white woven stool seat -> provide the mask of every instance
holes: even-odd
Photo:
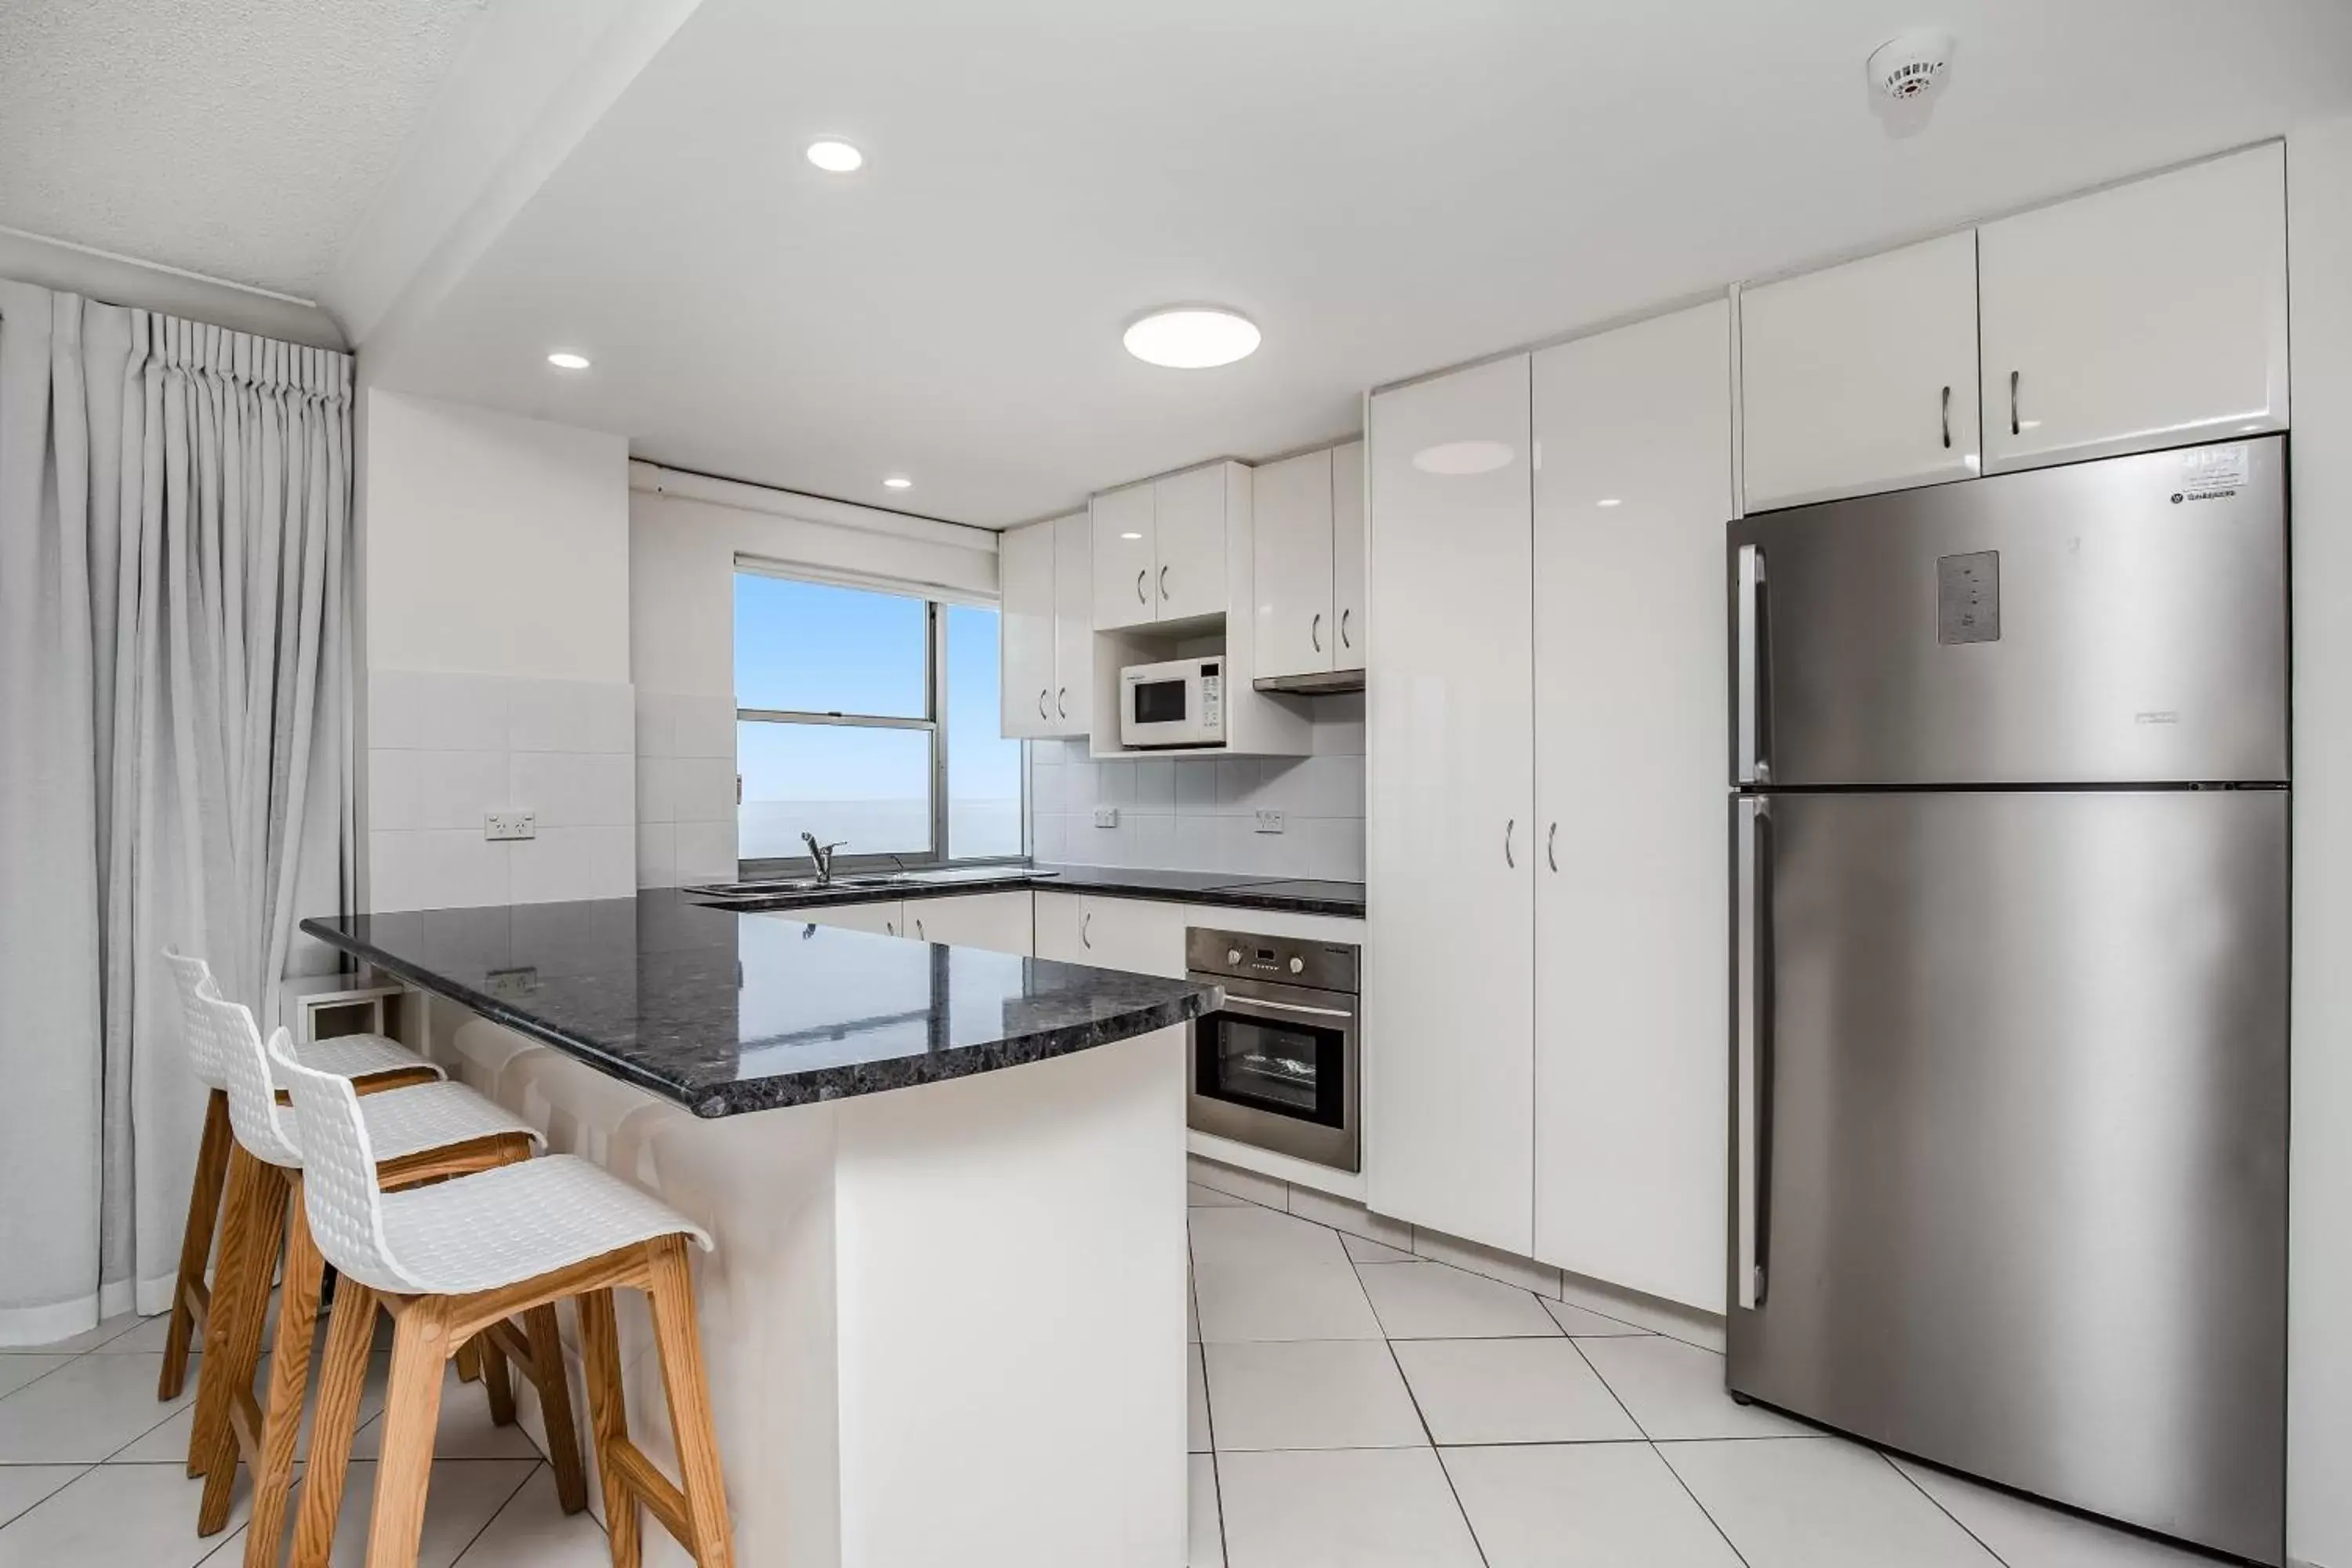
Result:
[[[394,1072],[425,1069],[445,1078],[444,1069],[400,1042],[380,1034],[356,1034],[320,1040],[295,1047],[296,1058],[314,1069],[357,1080]]]
[[[544,1142],[540,1132],[484,1096],[461,1084],[445,1081],[383,1091],[362,1099],[360,1105],[377,1159],[386,1161],[501,1135],[527,1136],[535,1145]],[[278,1119],[281,1131],[292,1131],[291,1118],[281,1114]]]
[[[393,1072],[427,1071],[437,1077],[446,1077],[443,1068],[400,1042],[377,1033],[339,1037],[297,1047],[296,1058],[314,1069],[347,1079],[363,1079]],[[167,948],[163,955],[180,994],[184,1022],[184,1045],[190,1068],[209,1089],[226,1089],[228,1070],[197,1007],[200,997],[223,998],[205,961]]]
[[[437,1294],[466,1294],[526,1280],[641,1241],[676,1233],[689,1237],[707,1250],[711,1237],[658,1200],[583,1157],[558,1154],[468,1175],[441,1184],[383,1194],[383,1237],[404,1279],[397,1282],[360,1279],[377,1287]]]

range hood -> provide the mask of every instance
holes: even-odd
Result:
[[[1313,695],[1354,692],[1365,689],[1365,670],[1359,668],[1260,678],[1253,680],[1253,689],[1258,691]]]

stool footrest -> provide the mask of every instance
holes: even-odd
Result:
[[[611,1468],[627,1488],[639,1498],[679,1542],[691,1544],[697,1538],[690,1521],[687,1501],[682,1490],[656,1468],[641,1448],[625,1437],[613,1437],[599,1460]]]

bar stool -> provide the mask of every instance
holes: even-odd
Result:
[[[189,1065],[209,1091],[196,1166],[191,1188],[166,1344],[158,1385],[158,1400],[175,1400],[183,1390],[191,1344],[204,1331],[210,1301],[205,1274],[215,1238],[229,1162],[231,1137],[226,1080],[221,1068],[194,1039],[185,1042]],[[352,1079],[362,1094],[440,1080],[443,1070],[400,1043],[382,1035],[363,1034],[335,1037],[298,1047],[299,1058],[315,1068]],[[219,994],[205,961],[167,948],[163,955],[179,990],[184,1016],[200,987]]]
[[[636,1568],[643,1557],[636,1507],[641,1501],[703,1568],[730,1568],[732,1546],[685,1242],[712,1247],[709,1235],[631,1184],[577,1156],[552,1155],[404,1191],[385,1193],[377,1178],[378,1151],[350,1082],[279,1056],[273,1064],[291,1096],[307,1158],[305,1198],[317,1245],[341,1276],[322,1359],[320,1392],[291,1568],[324,1568],[331,1542],[377,1306],[394,1316],[394,1340],[366,1568],[409,1568],[416,1560],[442,1384],[442,1364],[456,1344],[501,1319],[575,1297],[588,1402],[614,1568]],[[612,1290],[624,1286],[647,1292],[680,1474],[674,1483],[628,1438]]]
[[[226,1526],[239,1458],[252,1470],[255,1490],[244,1558],[248,1568],[275,1568],[281,1549],[323,1266],[308,1228],[299,1142],[271,1082],[269,1057],[248,1009],[219,999],[206,985],[193,1000],[187,1033],[225,1068],[234,1138],[222,1229],[222,1258],[199,1384],[191,1455],[206,1476],[197,1527],[204,1536]],[[463,1084],[436,1082],[369,1097],[364,1114],[388,1186],[412,1185],[528,1159],[541,1139],[531,1128]],[[560,1494],[572,1512],[586,1506],[585,1480],[552,1310],[513,1341],[513,1350],[540,1388]],[[285,1258],[279,1327],[263,1402],[254,1400],[253,1383],[270,1284],[282,1243]],[[494,1398],[494,1419],[512,1420],[510,1398],[502,1411]],[[281,1027],[276,1043],[290,1058],[290,1041]]]

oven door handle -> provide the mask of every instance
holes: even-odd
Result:
[[[1236,997],[1228,993],[1223,1013],[1228,1015],[1245,1014],[1251,1010],[1260,1008],[1271,1009],[1292,1014],[1342,1019],[1352,1019],[1357,1016],[1352,1009],[1323,1007],[1255,997]]]

